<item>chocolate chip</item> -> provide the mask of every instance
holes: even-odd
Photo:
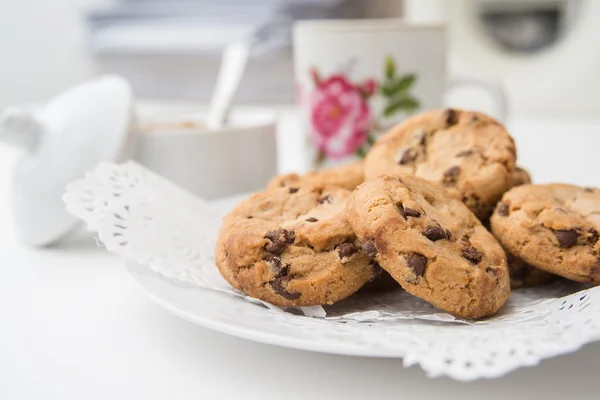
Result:
[[[479,117],[477,115],[473,115],[471,119],[471,123],[475,123],[479,121]]]
[[[408,267],[412,270],[415,275],[420,277],[424,275],[425,270],[427,262],[427,258],[420,254],[414,253],[408,257],[407,262]]]
[[[398,163],[398,164],[403,165],[408,164],[416,160],[416,159],[418,155],[417,151],[413,148],[409,148],[404,151],[404,152],[401,157]]]
[[[459,114],[456,110],[452,109],[447,109],[444,114],[446,125],[449,127],[457,124],[459,119]]]
[[[289,193],[292,194],[298,192],[299,188],[291,187],[289,189]]]
[[[331,195],[327,195],[318,199],[318,204],[322,204],[327,203],[329,204],[332,203],[333,199]]]
[[[405,217],[413,217],[417,218],[421,216],[421,214],[419,211],[409,208],[404,208],[404,213]]]
[[[369,240],[371,241],[364,242],[362,245],[362,249],[366,254],[372,258],[376,256],[378,252],[375,246],[375,244],[373,240]]]
[[[569,248],[575,245],[577,241],[578,237],[578,233],[573,229],[569,229],[565,230],[553,230],[556,237],[559,243],[560,247],[565,248]]]
[[[309,218],[307,218],[306,221],[309,222],[317,222],[318,220],[317,218],[311,217]]]
[[[274,275],[278,277],[286,274],[287,272],[287,268],[283,268],[282,261],[280,256],[268,253],[263,258],[263,260],[267,262],[269,265],[270,269],[274,274]]]
[[[507,203],[501,202],[498,206],[497,210],[497,214],[500,216],[505,217],[509,215],[509,207]]]
[[[284,251],[286,246],[285,243],[276,241],[266,245],[265,247],[265,251],[275,254],[279,254],[283,252]]]
[[[247,216],[247,219],[251,219],[254,217],[252,216]]]
[[[406,218],[405,211],[403,206],[400,202],[400,204],[397,204],[396,206],[398,210],[398,211],[403,218]]]
[[[270,285],[274,292],[288,300],[294,300],[298,299],[301,295],[300,293],[292,293],[287,290],[285,286],[292,278],[288,276],[282,276],[277,278],[270,282]]]
[[[270,231],[266,233],[264,237],[272,242],[265,245],[265,250],[270,253],[276,254],[280,254],[284,251],[288,244],[294,243],[295,237],[295,233],[292,231],[288,231],[284,229],[280,229],[278,230]]]
[[[399,212],[403,218],[412,217],[418,218],[422,214],[418,211],[410,208],[404,208],[403,204],[398,204],[397,207]]]
[[[443,174],[443,183],[454,183],[457,181],[458,177],[460,174],[461,170],[459,166],[454,166],[446,170]]]
[[[482,260],[483,256],[481,252],[474,247],[470,246],[462,251],[462,256],[474,264],[478,264]]]
[[[346,242],[337,246],[338,256],[339,254],[340,259],[346,258],[350,257],[357,252],[358,252],[358,248],[352,243],[348,242]]]
[[[440,227],[435,226],[433,227],[428,227],[424,233],[423,233],[429,240],[434,241],[440,240],[443,239],[447,239],[446,235],[446,231]]]
[[[588,242],[592,244],[594,244],[598,241],[599,237],[597,230],[593,228],[589,228],[588,232],[590,236],[588,239]]]
[[[586,192],[589,193],[593,193],[595,190],[596,189],[589,187],[587,187],[583,189],[585,193]]]
[[[456,154],[456,156],[457,158],[466,157],[471,155],[475,153],[476,152],[472,149],[467,149],[469,150],[464,150]]]

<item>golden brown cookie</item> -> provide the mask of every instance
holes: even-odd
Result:
[[[345,216],[344,207],[350,192],[342,188],[330,186],[302,186],[298,188],[281,188],[255,194],[241,203],[224,218],[220,231],[215,251],[216,263],[222,275],[231,285],[253,297],[281,306],[308,306],[334,303],[354,293],[373,277],[375,270],[372,261],[363,251]]]
[[[523,287],[528,287],[546,284],[556,280],[557,276],[548,272],[536,268],[526,263],[521,259],[506,251],[510,278],[511,282],[511,288],[515,289]],[[514,187],[532,183],[531,177],[527,170],[516,166],[511,175],[511,188]],[[490,229],[489,219],[484,225]]]
[[[398,176],[409,173],[444,186],[452,196],[463,201],[481,220],[488,218],[501,195],[511,186],[511,177],[516,163],[516,148],[513,140],[502,125],[492,118],[481,113],[451,109],[428,112],[412,117],[380,137],[366,157],[364,169],[365,180],[369,180],[382,175]]]
[[[600,283],[600,245],[598,231],[600,227],[600,190],[563,184],[548,184],[546,185],[523,185],[512,189],[505,194],[491,218],[491,224],[493,233],[508,251],[533,266],[578,282]]]
[[[512,172],[510,178],[510,188],[526,184],[531,184],[532,182],[531,177],[527,170],[520,167],[516,166]]]
[[[469,318],[478,318],[494,314],[502,307],[511,292],[505,255],[500,245],[461,201],[453,198],[440,186],[411,175],[403,175],[399,178],[384,176],[363,183],[351,195],[346,206],[348,218],[366,253],[373,257],[408,292],[424,299],[439,308],[460,317]]]
[[[298,187],[302,185],[315,185],[336,186],[351,190],[363,182],[363,160],[353,163],[311,172],[305,175],[299,175],[294,173],[279,175],[272,179],[267,185],[267,189],[272,189],[282,187]]]

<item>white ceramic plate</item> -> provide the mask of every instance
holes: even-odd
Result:
[[[326,353],[362,356],[389,357],[401,357],[401,354],[396,354],[383,348],[376,349],[353,342],[333,341],[327,340],[320,341],[312,335],[307,335],[303,329],[296,330],[291,326],[279,322],[266,307],[246,301],[242,298],[223,293],[196,287],[165,278],[145,267],[129,263],[127,269],[136,285],[157,304],[172,313],[184,319],[201,326],[235,336],[263,343],[292,348]]]
[[[418,364],[431,376],[445,375],[461,380],[497,377],[522,366],[536,365],[542,359],[577,350],[587,343],[600,340],[600,288],[581,289],[562,284],[522,291],[511,297],[500,313],[487,320],[474,322],[459,320],[402,291],[357,294],[330,307],[313,307],[286,311],[241,295],[223,282],[214,266],[213,252],[215,231],[219,224],[218,212],[227,211],[240,197],[220,201],[215,209],[135,163],[126,163],[122,165],[102,164],[80,181],[70,184],[64,197],[68,210],[86,222],[88,227],[96,232],[107,250],[128,260],[137,260],[144,265],[130,264],[128,269],[135,283],[157,303],[171,312],[194,323],[229,334],[269,344],[335,354],[402,358],[405,366]],[[299,312],[305,312],[317,318],[301,316]]]

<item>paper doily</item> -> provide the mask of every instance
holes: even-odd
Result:
[[[247,296],[229,286],[220,276],[214,264],[213,249],[221,217],[220,213],[203,201],[135,163],[130,162],[120,165],[102,163],[82,180],[70,184],[64,197],[68,211],[84,221],[90,229],[96,232],[108,251],[147,267],[167,278],[236,296],[270,310],[269,317],[277,321],[279,327],[293,331],[294,335],[312,335],[322,341],[331,340],[357,341],[364,346],[385,347],[403,359],[406,366],[418,364],[432,376],[445,375],[462,380],[499,376],[520,366],[533,365],[542,359],[576,350],[586,343],[600,340],[600,288],[583,289],[580,285],[561,282],[541,287],[515,291],[502,311],[492,318],[475,322],[458,319],[436,309],[425,302],[401,291],[388,293],[355,295],[332,306],[284,310]]]

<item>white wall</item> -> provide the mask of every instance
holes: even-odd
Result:
[[[96,68],[85,50],[85,29],[82,11],[92,6],[108,2],[111,0],[0,0],[0,108],[11,104],[23,102],[42,101],[68,87],[97,73]],[[557,65],[554,69],[561,72],[551,76],[552,69],[546,72],[550,77],[538,85],[531,81],[528,75],[519,73],[507,73],[507,70],[493,71],[489,65],[477,69],[480,50],[474,52],[467,42],[474,38],[467,32],[453,49],[456,59],[467,62],[469,68],[455,68],[461,70],[476,69],[503,80],[509,90],[512,115],[543,116],[569,115],[598,118],[600,114],[600,103],[598,99],[600,92],[600,74],[594,73],[600,65],[600,57],[565,57],[565,66]],[[453,103],[467,107],[475,106],[490,110],[488,98],[480,92],[463,92],[454,92]],[[369,14],[379,15],[393,9],[393,15],[400,11],[391,7],[400,4],[400,0],[378,0]],[[600,19],[600,8],[596,2],[589,1],[596,11],[595,16]],[[597,54],[598,49],[590,45],[588,54]],[[541,75],[532,62],[533,76]],[[596,40],[600,32],[599,28],[589,39]],[[459,51],[461,46],[471,50],[463,52]],[[498,69],[497,62],[491,66]]]
[[[0,0],[0,107],[15,103],[44,100],[68,86],[94,74],[93,65],[85,53],[84,23],[81,10],[105,0]]]

